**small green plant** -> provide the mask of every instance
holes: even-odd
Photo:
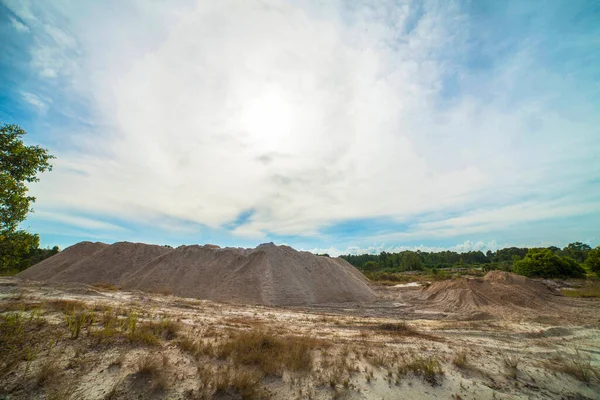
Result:
[[[88,335],[94,322],[95,316],[93,311],[79,310],[72,309],[70,312],[65,313],[65,320],[72,339],[77,339],[79,336],[83,327],[87,327]]]

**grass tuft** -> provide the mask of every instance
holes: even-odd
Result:
[[[468,360],[467,351],[463,349],[463,350],[458,351],[455,355],[452,361],[452,363],[456,366],[460,368],[465,368],[468,364]]]
[[[554,371],[565,373],[583,382],[589,383],[595,378],[600,381],[600,371],[596,370],[591,364],[591,357],[582,355],[578,349],[576,352],[567,356],[558,355],[544,364],[546,367]]]
[[[438,384],[444,373],[441,367],[441,362],[436,358],[431,356],[429,357],[418,357],[401,364],[398,367],[398,376],[404,375],[410,372],[416,376],[420,376],[427,382],[434,386]]]
[[[518,374],[518,369],[521,359],[520,355],[514,354],[509,354],[501,351],[501,356],[505,370],[506,375],[512,379],[516,379]]]

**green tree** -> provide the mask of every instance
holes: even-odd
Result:
[[[401,266],[404,271],[414,271],[423,269],[422,263],[418,253],[410,251],[403,252],[402,264]]]
[[[376,271],[380,269],[380,265],[377,262],[373,261],[367,261],[363,266],[362,268],[366,271]]]
[[[0,271],[25,269],[29,265],[24,265],[26,256],[39,247],[39,236],[18,229],[19,224],[23,221],[31,210],[31,203],[35,202],[35,197],[29,196],[27,184],[39,181],[37,174],[51,170],[50,160],[54,158],[46,149],[34,145],[30,146],[25,145],[22,139],[26,132],[18,126],[13,124],[0,124]]]
[[[569,257],[576,261],[581,263],[585,261],[587,257],[588,252],[592,249],[590,246],[581,242],[574,242],[567,245],[562,251],[562,255]]]
[[[515,262],[513,266],[513,272],[522,275],[530,277],[540,277],[544,278],[563,277],[585,277],[585,270],[573,259],[565,257],[560,257],[555,254],[549,249],[543,248],[537,249],[529,249],[524,259]]]
[[[600,275],[600,246],[588,251],[588,255],[585,263],[592,271],[599,275]]]

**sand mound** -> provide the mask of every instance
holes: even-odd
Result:
[[[126,288],[171,293],[175,295],[205,299],[271,305],[291,305],[373,301],[376,296],[361,273],[343,259],[317,256],[308,252],[299,252],[289,247],[264,244],[254,249],[222,248],[213,245],[199,246],[184,246],[174,249],[151,245],[127,243],[117,243],[109,246],[104,245],[90,255],[86,255],[76,262],[68,256],[69,264],[59,269],[47,270],[47,266],[53,266],[53,259],[66,253],[75,254],[72,249],[82,244],[75,245],[27,270],[17,276],[21,278],[62,282],[109,283]]]
[[[97,242],[81,242],[69,247],[55,255],[23,271],[17,275],[19,278],[35,280],[50,280],[56,275],[76,263],[87,259],[92,255],[97,252],[110,246],[109,245]]]
[[[466,278],[437,282],[433,284],[422,292],[421,298],[437,309],[447,312],[471,312],[486,309],[497,311],[501,309],[510,309],[521,308],[541,310],[553,306],[554,300],[561,294],[541,282],[532,280],[522,276],[502,271],[491,271],[482,278]]]
[[[148,245],[139,243],[119,242],[104,248],[93,254],[93,257],[88,257],[74,264],[51,277],[47,280],[59,282],[76,282],[89,284],[102,283],[107,283],[115,285],[120,285],[126,279],[128,275],[137,270],[138,266],[142,266],[156,258],[171,251],[172,249],[156,245]]]

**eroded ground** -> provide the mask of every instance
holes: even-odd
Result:
[[[496,313],[492,310],[460,314],[432,309],[419,298],[419,288],[378,288],[381,300],[371,305],[337,305],[277,308],[225,304],[137,292],[127,292],[76,285],[43,284],[3,277],[0,281],[0,398],[21,399],[176,399],[227,398],[320,399],[342,398],[353,399],[514,399],[518,398],[579,399],[598,399],[600,391],[600,302],[596,299],[564,299],[564,309],[541,313],[523,312]]]

